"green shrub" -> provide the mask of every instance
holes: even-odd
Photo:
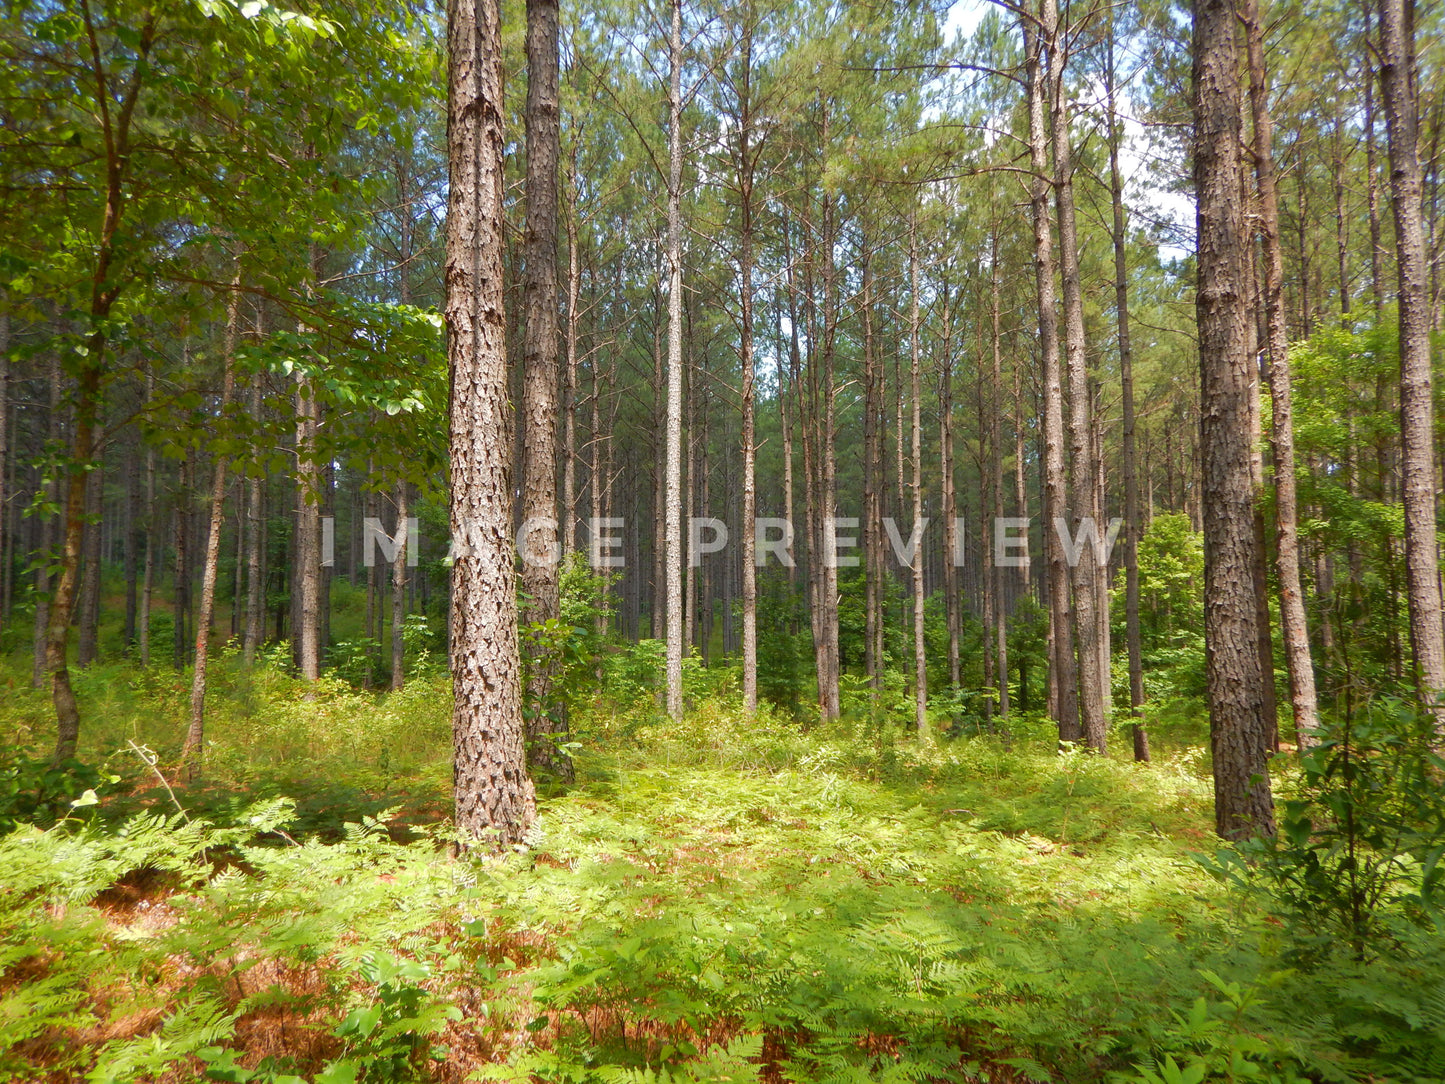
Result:
[[[1301,755],[1298,793],[1281,804],[1278,836],[1252,839],[1220,854],[1217,873],[1262,888],[1294,917],[1288,929],[1305,959],[1328,953],[1337,945],[1345,945],[1356,960],[1367,961],[1399,948],[1383,918],[1392,912],[1430,923],[1438,918],[1445,872],[1440,863],[1445,853],[1445,760],[1437,750],[1433,716],[1400,700],[1381,701],[1364,714],[1324,723],[1318,745]]]
[[[31,750],[15,748],[0,751],[0,833],[7,833],[20,824],[49,825],[70,813],[75,802],[84,801],[88,791],[92,796],[102,785],[102,774],[98,769],[73,758],[56,763],[49,758],[35,756]]]

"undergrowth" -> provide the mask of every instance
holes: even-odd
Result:
[[[1289,914],[1208,872],[1210,789],[1197,753],[1181,752],[1149,767],[1056,750],[1019,722],[1006,734],[920,744],[887,720],[860,715],[808,732],[778,715],[743,721],[725,690],[703,697],[682,724],[659,723],[651,706],[577,713],[578,784],[545,800],[527,846],[501,857],[449,858],[446,682],[422,679],[394,697],[325,684],[309,702],[278,667],[225,673],[230,689],[211,723],[206,786],[166,794],[131,745],[167,763],[167,729],[183,706],[160,675],[135,676],[89,733],[82,757],[100,767],[90,797],[55,797],[59,822],[19,823],[0,842],[0,1080],[338,1082],[499,1080],[591,1084],[967,1081],[1013,1082],[1420,1081],[1445,1079],[1445,954],[1432,924],[1385,917],[1395,951],[1364,964],[1346,952],[1298,958]],[[26,698],[19,697],[14,730],[27,734]]]

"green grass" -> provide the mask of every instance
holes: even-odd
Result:
[[[103,666],[78,676],[86,720],[83,757],[121,778],[58,827],[19,827],[0,844],[0,1080],[502,1080],[644,1084],[678,1081],[1093,1081],[1157,1079],[1200,1080],[1434,1080],[1445,1022],[1445,962],[1427,945],[1398,963],[1306,973],[1291,966],[1282,918],[1210,876],[1193,855],[1210,849],[1210,786],[1197,749],[1184,748],[1149,766],[1054,751],[1044,727],[1020,722],[1009,736],[916,744],[900,726],[853,720],[809,733],[771,715],[745,723],[728,700],[704,700],[682,725],[660,725],[649,712],[598,709],[578,720],[579,783],[547,793],[527,846],[498,858],[449,856],[449,708],[444,677],[417,680],[400,696],[376,696],[325,682],[313,700],[275,666],[242,675],[232,657],[218,665],[205,785],[177,792],[183,815],[127,743],[174,756],[187,687],[174,673]],[[22,743],[45,744],[44,700],[12,684],[4,718]]]

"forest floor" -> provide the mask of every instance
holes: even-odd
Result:
[[[577,784],[542,788],[539,819],[525,846],[501,856],[455,859],[447,842],[449,717],[444,679],[424,679],[382,698],[327,681],[309,702],[289,678],[264,666],[251,678],[218,666],[205,783],[167,792],[145,761],[173,746],[186,689],[174,673],[106,668],[79,677],[88,727],[83,758],[98,766],[95,804],[55,802],[62,823],[46,830],[22,823],[0,840],[0,1080],[336,1082],[483,1079],[613,1084],[781,1080],[972,1081],[1438,1080],[1413,1069],[1393,1077],[1341,1035],[1414,1012],[1419,1028],[1443,1030],[1445,969],[1416,976],[1419,997],[1401,1005],[1402,977],[1377,966],[1304,972],[1287,955],[1282,917],[1210,871],[1210,784],[1200,751],[1186,747],[1145,766],[1054,750],[1042,731],[918,743],[866,719],[811,732],[771,717],[745,724],[725,701],[707,700],[681,726],[660,723],[649,709],[593,711],[580,720]],[[3,715],[10,742],[39,749],[46,741],[44,698],[27,690],[12,671]]]

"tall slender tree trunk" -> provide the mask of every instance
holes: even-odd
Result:
[[[199,609],[195,632],[195,655],[190,704],[190,722],[181,755],[183,770],[193,778],[199,778],[203,768],[205,698],[207,689],[208,651],[219,559],[225,497],[227,486],[228,456],[222,452],[215,459],[209,508],[209,522],[203,566]],[[223,381],[218,413],[223,419],[230,407],[234,389],[234,368],[239,329],[240,275],[238,255],[236,272],[228,299],[224,351]]]
[[[993,731],[995,702],[992,696],[997,686],[996,654],[992,640],[995,623],[994,556],[991,536],[985,527],[993,504],[994,481],[990,476],[993,440],[996,434],[990,415],[988,381],[991,372],[983,360],[987,355],[987,339],[990,323],[981,318],[977,323],[979,361],[975,368],[975,405],[979,418],[976,464],[979,478],[976,522],[979,526],[979,589],[982,623],[983,715],[985,727]],[[953,529],[946,533],[946,548],[951,558],[956,542]]]
[[[303,373],[297,372],[295,447],[297,459],[296,478],[296,510],[293,623],[294,651],[300,674],[304,680],[313,682],[319,678],[320,567],[321,551],[321,471],[315,447],[317,431],[315,384]]]
[[[1048,552],[1048,592],[1050,608],[1050,673],[1051,705],[1061,741],[1078,741],[1082,735],[1079,723],[1077,667],[1075,659],[1067,566],[1054,527],[1066,514],[1066,489],[1064,459],[1063,389],[1061,380],[1049,198],[1048,134],[1045,125],[1046,76],[1041,38],[1028,16],[1020,18],[1025,44],[1028,93],[1030,158],[1032,174],[1030,195],[1034,237],[1035,270],[1039,320],[1043,411],[1042,426],[1045,536]]]
[[[567,299],[565,340],[566,362],[563,392],[563,431],[562,514],[561,543],[564,557],[578,548],[576,480],[577,455],[577,398],[580,282],[581,278],[576,198],[578,144],[574,143],[571,153],[570,183],[563,188],[568,195],[565,226],[568,250]]]
[[[141,666],[148,667],[150,663],[150,615],[152,606],[155,571],[159,560],[158,531],[156,504],[156,455],[154,447],[147,444],[145,461],[144,506],[145,540],[142,585],[139,602],[138,625],[138,647]],[[150,404],[154,395],[154,370],[148,365],[146,371],[146,402]]]
[[[669,39],[669,158],[667,218],[668,316],[668,359],[666,437],[666,709],[673,720],[681,719],[683,708],[682,681],[682,497],[681,486],[683,385],[682,312],[682,216],[681,209],[683,153],[681,128],[682,110],[681,74],[682,62],[682,0],[671,0],[671,29]]]
[[[1085,519],[1092,517],[1095,476],[1090,415],[1091,397],[1087,366],[1082,287],[1075,216],[1071,138],[1065,73],[1067,29],[1061,34],[1055,0],[1043,0],[1041,29],[1048,54],[1054,165],[1054,192],[1058,223],[1059,256],[1064,318],[1064,349],[1067,367],[1070,405],[1068,423],[1070,486],[1075,527],[1080,530]],[[1108,722],[1101,679],[1102,651],[1098,627],[1097,580],[1100,566],[1094,554],[1083,552],[1072,569],[1074,626],[1078,649],[1077,683],[1081,737],[1091,750],[1105,752]]]
[[[450,0],[448,9],[449,97],[447,142],[449,170],[445,281],[451,397],[449,412],[452,538],[461,541],[453,557],[450,626],[453,704],[455,820],[460,830],[479,840],[492,836],[502,846],[520,842],[535,815],[534,791],[526,772],[521,713],[522,694],[511,523],[507,379],[503,282],[503,152],[502,43],[498,0]]]
[[[78,706],[70,683],[67,658],[71,608],[74,598],[82,539],[87,476],[96,453],[107,340],[106,324],[124,286],[112,274],[119,243],[118,235],[126,207],[126,186],[131,144],[131,125],[156,34],[156,14],[147,14],[135,38],[135,64],[114,109],[108,106],[100,111],[104,134],[104,201],[94,252],[85,353],[77,358],[75,420],[64,496],[59,562],[46,616],[43,670],[49,674],[57,722],[56,765],[76,755],[80,723]],[[105,72],[91,33],[92,61],[104,95]],[[89,27],[89,9],[84,12]]]
[[[1257,0],[1244,0],[1241,14],[1245,21],[1254,137],[1253,154],[1259,206],[1257,219],[1263,244],[1263,287],[1272,410],[1271,439],[1273,453],[1277,540],[1276,559],[1282,632],[1290,681],[1292,713],[1300,746],[1313,745],[1318,725],[1315,683],[1300,576],[1291,386],[1283,279],[1283,263],[1264,47],[1264,24]]]
[[[263,573],[263,562],[266,545],[266,520],[263,503],[264,497],[263,479],[259,473],[254,473],[245,480],[247,499],[247,513],[250,523],[246,558],[247,570],[246,616],[243,644],[243,663],[248,669],[252,666],[264,632],[265,583]],[[253,421],[259,422],[261,413],[260,381],[258,377],[253,379],[250,406]]]
[[[124,471],[125,503],[122,518],[124,575],[125,579],[125,609],[123,631],[124,653],[129,656],[136,648],[140,566],[140,557],[143,544],[143,530],[140,517],[142,503],[141,494],[141,473],[138,467],[139,439],[135,448],[127,457]]]
[[[79,633],[77,647],[77,665],[81,668],[89,667],[97,661],[99,652],[99,631],[102,577],[102,521],[104,474],[103,463],[98,462],[87,478],[85,503],[86,519],[83,536],[83,559],[79,603]]]
[[[397,483],[395,495],[396,515],[396,532],[401,541],[396,547],[392,568],[391,643],[391,691],[401,691],[405,682],[405,623],[407,608],[408,565],[419,540],[412,537],[409,520],[408,485],[403,479]]]
[[[660,279],[659,288],[655,293],[656,305],[653,344],[654,376],[654,414],[653,437],[654,444],[653,527],[652,545],[653,567],[651,605],[651,635],[653,639],[666,640],[666,542],[667,532],[666,459],[667,385],[665,328],[666,313]]]
[[[865,671],[875,703],[881,686],[883,663],[882,639],[883,557],[881,490],[883,484],[881,438],[883,401],[873,322],[873,284],[871,243],[865,228],[860,244],[861,296],[861,317],[863,336],[864,394],[864,493],[864,518],[863,529],[866,566],[865,585]],[[945,476],[945,502],[950,498],[952,490]]]
[[[47,616],[43,670],[50,675],[53,702],[57,717],[57,742],[53,760],[57,765],[75,756],[79,734],[79,709],[69,678],[67,655],[71,612],[75,594],[81,555],[88,470],[97,449],[97,421],[100,399],[102,357],[107,345],[103,331],[97,330],[88,337],[88,358],[77,379],[77,404],[71,448],[71,464],[66,481],[58,570],[53,578]]]
[[[1021,365],[1015,364],[1013,374],[1013,387],[1015,446],[1015,513],[1019,518],[1029,519],[1029,510],[1025,466],[1026,459],[1025,438],[1025,413],[1021,382]],[[1026,593],[1030,592],[1032,584],[1031,556],[1026,553],[1021,555],[1022,565],[1020,572],[1021,586]]]
[[[45,514],[40,521],[38,532],[39,540],[35,565],[35,598],[32,681],[32,688],[41,689],[46,678],[45,655],[51,601],[52,571],[58,524],[54,516]],[[62,372],[58,353],[52,352],[47,365],[48,404],[46,427],[46,444],[53,445],[59,441],[61,433]],[[52,479],[42,479],[41,487],[49,503],[58,503],[61,495],[57,482]]]
[[[756,714],[758,698],[757,651],[757,603],[755,557],[756,461],[754,411],[753,270],[753,209],[755,157],[751,92],[753,29],[751,4],[745,4],[742,18],[745,28],[739,47],[741,75],[738,84],[737,180],[740,209],[739,265],[740,287],[742,496],[742,532],[741,561],[743,710],[749,716]]]
[[[601,430],[601,400],[603,384],[598,364],[599,353],[593,351],[589,365],[591,384],[589,431],[589,553],[598,556],[596,538],[601,532],[601,523],[604,513],[603,499],[606,488],[605,439]],[[595,634],[600,638],[607,632],[607,583],[599,574],[595,599],[597,610],[594,625]],[[594,573],[604,573],[604,568],[593,566]]]
[[[992,224],[990,239],[990,315],[991,397],[988,405],[987,426],[990,438],[991,460],[988,473],[992,515],[996,524],[1003,516],[1002,385],[1001,308],[997,219]],[[980,529],[985,553],[988,554],[989,578],[986,588],[993,596],[993,633],[997,658],[998,703],[1000,718],[1006,720],[1010,713],[1006,594],[1002,568],[995,564],[993,550],[993,531],[985,529],[981,522]],[[947,560],[952,564],[951,552]]]
[[[1399,330],[1402,505],[1405,519],[1405,558],[1410,636],[1417,688],[1435,715],[1437,730],[1445,737],[1445,637],[1442,631],[1442,606],[1437,551],[1432,384],[1426,254],[1423,226],[1423,182],[1418,150],[1418,94],[1415,82],[1412,0],[1380,0],[1380,72],[1387,123],[1397,254]]]
[[[234,561],[235,566],[232,581],[232,602],[230,616],[229,640],[240,642],[243,633],[242,600],[244,596],[246,555],[248,542],[247,533],[249,522],[245,509],[245,486],[238,480],[234,485],[234,498],[236,517]],[[352,554],[357,550],[353,546]]]
[[[1363,76],[1364,105],[1362,138],[1365,144],[1367,201],[1370,241],[1371,296],[1374,316],[1377,323],[1384,304],[1384,285],[1383,256],[1379,207],[1379,188],[1376,161],[1375,120],[1375,98],[1376,73],[1372,59],[1373,39],[1371,20],[1375,0],[1366,0],[1363,4],[1364,28],[1361,65]]]
[[[10,447],[11,435],[8,426],[10,407],[10,317],[5,308],[9,299],[4,291],[0,291],[0,558],[4,559],[5,574],[0,585],[0,630],[9,616],[11,597],[9,586],[10,554],[13,550],[13,531],[8,513],[10,489],[7,485],[7,467],[12,467],[15,457]]]
[[[922,400],[919,283],[919,261],[917,231],[917,207],[911,211],[909,226],[910,310],[910,369],[912,402],[911,425],[911,483],[913,536],[917,541],[912,553],[913,627],[915,665],[915,726],[920,739],[928,734],[927,705],[927,666],[925,634],[923,548],[920,527],[923,521],[921,404]]]
[[[318,679],[320,666],[320,612],[322,467],[316,445],[319,427],[319,404],[315,383],[303,370],[296,373],[295,414],[296,494],[292,618],[293,653],[302,679],[312,683]],[[319,275],[319,249],[313,244],[307,257],[313,282]],[[310,330],[303,324],[297,328],[303,334]]]
[[[1126,631],[1134,760],[1146,763],[1150,758],[1147,733],[1140,717],[1144,699],[1139,594],[1138,545],[1140,530],[1139,492],[1137,466],[1132,341],[1129,316],[1126,220],[1123,199],[1123,182],[1119,159],[1122,129],[1115,106],[1114,27],[1112,12],[1109,17],[1105,75],[1108,106],[1110,178],[1115,281],[1115,302],[1119,350],[1122,408],[1122,468],[1125,496],[1124,523],[1126,594]]]
[[[1338,99],[1335,104],[1334,129],[1332,134],[1335,207],[1335,225],[1340,317],[1340,326],[1344,331],[1352,327],[1351,310],[1351,290],[1349,270],[1349,216],[1346,200],[1346,174],[1345,123],[1340,103]],[[1253,99],[1253,61],[1251,52],[1251,99]]]
[[[945,343],[942,350],[939,392],[941,503],[941,512],[944,528],[944,544],[943,583],[948,640],[947,657],[950,687],[958,691],[961,682],[960,645],[962,613],[959,569],[954,560],[959,548],[957,533],[957,498],[955,480],[953,385],[953,362],[951,350],[951,313],[947,305],[948,284],[945,279],[943,286],[945,301]]]
[[[526,219],[523,290],[525,311],[522,410],[522,519],[527,528],[521,565],[522,621],[529,626],[558,618],[559,537],[556,463],[558,322],[557,253],[557,175],[560,152],[558,0],[527,0],[526,48],[528,77],[525,114],[526,162]],[[567,773],[553,742],[563,726],[558,705],[553,702],[554,661],[538,654],[529,668],[530,711],[525,715],[529,764]]]
[[[795,396],[798,386],[795,376],[797,365],[791,363],[785,371],[783,361],[784,349],[780,331],[777,363],[779,386],[779,406],[782,432],[783,516],[790,532],[794,521],[794,504],[793,419],[797,411]],[[796,585],[796,543],[790,538],[786,551],[790,558],[787,568],[787,575],[790,594]],[[782,304],[779,298],[779,322],[782,317]]]
[[[819,464],[823,512],[830,520],[837,515],[836,458],[836,414],[835,347],[838,311],[838,294],[834,253],[837,242],[837,206],[832,195],[825,193],[822,206],[823,306],[821,395],[822,416]],[[823,561],[822,578],[823,630],[826,649],[826,672],[822,693],[824,720],[838,719],[840,712],[839,583],[837,560]],[[829,144],[830,114],[825,104],[821,126],[822,146]]]
[[[1193,42],[1194,176],[1198,202],[1198,268],[1197,313],[1201,362],[1201,454],[1205,551],[1207,694],[1211,722],[1217,830],[1225,839],[1275,831],[1268,769],[1271,729],[1263,711],[1263,686],[1252,573],[1256,561],[1250,452],[1250,406],[1252,366],[1247,350],[1248,238],[1240,180],[1240,77],[1235,35],[1238,13],[1233,0],[1195,0]]]

